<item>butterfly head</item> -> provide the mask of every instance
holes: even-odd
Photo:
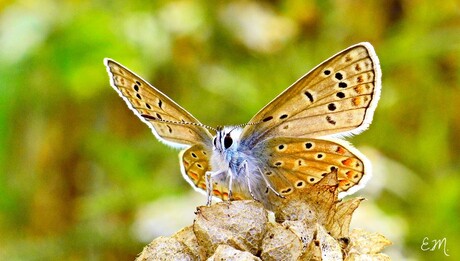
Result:
[[[239,142],[242,129],[240,126],[228,126],[224,127],[218,127],[216,131],[216,134],[213,140],[214,149],[221,152],[231,149],[236,148]]]

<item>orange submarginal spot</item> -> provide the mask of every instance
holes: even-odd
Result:
[[[206,188],[207,188],[205,183],[200,183],[196,186],[199,187],[201,189],[206,190]]]
[[[198,174],[194,172],[190,171],[188,173],[189,177],[190,177],[194,180],[198,180]]]
[[[336,152],[339,154],[343,154],[341,155],[345,154],[346,151],[343,147],[339,146],[338,146],[336,150]]]
[[[359,63],[358,62],[355,66],[355,70],[357,71],[361,71],[361,67]]]
[[[340,181],[339,182],[339,189],[341,189],[345,191],[349,189],[351,185],[351,182],[347,180],[342,180]]]
[[[354,90],[357,94],[361,94],[364,90],[363,86],[362,85],[358,85],[352,89],[354,89]]]
[[[214,195],[220,197],[222,196],[222,194],[220,190],[214,189],[213,192]]]
[[[346,177],[347,175],[348,179],[351,179],[349,180],[353,179],[353,175],[354,176],[356,172],[352,170],[350,170],[346,172]]]
[[[183,163],[184,167],[189,167],[189,165],[190,165],[188,161],[184,160],[183,159]]]
[[[341,161],[344,166],[348,166],[349,167],[353,166],[354,160],[352,158],[348,158],[346,159]]]
[[[358,106],[363,104],[363,100],[362,97],[356,97],[352,99],[352,102],[354,106]]]

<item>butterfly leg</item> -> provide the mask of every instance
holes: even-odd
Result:
[[[277,196],[281,198],[285,198],[284,196],[279,193],[274,189],[266,178],[264,174],[263,173],[259,167],[258,169],[267,186],[267,189],[269,189]],[[268,194],[268,191],[267,192]]]
[[[260,200],[256,198],[252,190],[252,188],[249,176],[247,164],[247,163],[246,159],[242,164],[241,169],[244,169],[244,173],[246,177],[247,181],[248,189],[251,196],[255,201],[259,201]]]
[[[212,197],[213,186],[212,181],[212,173],[211,171],[207,171],[205,175],[206,184],[207,192],[207,201],[206,206],[210,206],[211,205]]]
[[[225,171],[211,172],[213,171],[207,171],[205,175],[206,189],[207,197],[207,201],[206,206],[210,206],[212,201],[213,193],[213,186],[214,184],[212,180],[213,180],[213,178],[217,176],[225,173]],[[229,199],[230,197],[231,192],[229,192]],[[231,191],[231,189],[229,190]]]
[[[229,181],[228,190],[229,190],[228,195],[228,201],[231,201],[233,198],[232,185],[233,187],[233,173],[230,173]]]

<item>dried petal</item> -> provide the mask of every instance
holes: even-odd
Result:
[[[358,229],[354,229],[350,235],[350,240],[349,253],[368,254],[376,254],[382,251],[387,246],[391,245],[391,242],[387,238],[382,235],[378,233],[373,233]]]
[[[199,207],[193,228],[201,249],[205,252],[206,256],[210,256],[217,249],[218,245],[224,244],[229,245],[238,249],[250,252],[255,255],[259,250],[265,231],[266,225],[268,221],[268,213],[260,203],[249,200],[244,201],[223,202],[215,204],[211,207]]]
[[[186,245],[192,253],[194,255],[195,259],[203,259],[205,255],[200,255],[199,245],[198,244],[197,239],[194,233],[192,225],[184,228],[178,232],[174,235],[173,236],[174,239],[176,239]]]
[[[166,237],[158,237],[145,247],[141,253],[136,259],[136,261],[157,260],[185,260],[183,261],[191,260],[189,261],[196,260],[196,258],[190,249],[186,245],[174,238]]]
[[[267,231],[263,240],[262,245],[262,249],[261,258],[264,260],[297,260],[302,253],[302,243],[298,236],[289,229],[277,223],[269,223],[267,227]]]
[[[331,218],[329,223],[324,225],[333,237],[338,238],[349,237],[349,228],[352,217],[352,215],[359,205],[365,198],[354,198],[346,201],[342,201],[336,204],[335,211],[331,213]]]
[[[206,260],[209,261],[220,261],[224,260],[241,261],[260,261],[261,259],[246,251],[241,251],[227,245],[219,245],[213,255]]]
[[[325,229],[321,226],[317,225],[317,235],[316,240],[318,240],[320,244],[322,260],[342,260],[343,258],[341,248],[338,242],[333,237],[329,235]]]

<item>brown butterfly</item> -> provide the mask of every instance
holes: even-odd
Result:
[[[338,173],[340,195],[349,194],[361,188],[371,175],[370,162],[357,150],[339,138],[362,132],[370,125],[380,95],[381,85],[381,73],[379,61],[371,44],[367,43],[359,43],[348,48],[331,57],[303,76],[263,108],[245,126],[228,126],[215,129],[202,124],[193,116],[167,96],[134,73],[120,64],[110,59],[104,60],[113,87],[126,102],[129,108],[152,129],[153,134],[161,141],[170,146],[185,149],[180,152],[180,163],[183,176],[194,188],[207,194],[209,204],[212,196],[224,199],[255,199],[262,202],[267,208],[271,208],[270,195],[282,198],[298,193],[321,180],[328,173],[334,171]]]

